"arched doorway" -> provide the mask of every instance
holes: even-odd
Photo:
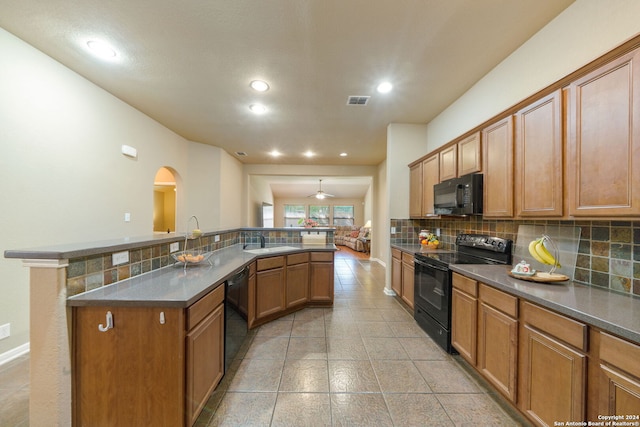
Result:
[[[154,181],[154,189],[153,232],[159,232],[168,233],[176,231],[176,204],[177,194],[176,178],[172,170],[162,166],[157,172]]]

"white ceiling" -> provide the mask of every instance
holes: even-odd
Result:
[[[0,5],[0,26],[42,51],[189,140],[222,147],[232,155],[239,150],[248,153],[240,162],[312,165],[377,165],[386,157],[386,128],[389,123],[427,123],[574,0],[115,0],[1,0]],[[105,39],[120,52],[116,62],[95,60],[85,49],[86,40],[93,38]],[[371,95],[369,106],[346,106],[349,95]],[[248,87],[252,79],[265,79],[272,87],[265,93],[257,93]],[[250,113],[247,106],[255,101],[265,104],[269,111],[260,117]],[[383,80],[392,81],[395,90],[384,95],[375,92],[376,85]],[[274,148],[285,154],[274,160],[266,154]],[[317,154],[309,160],[300,154],[308,149]],[[339,152],[348,152],[348,157],[338,157]]]
[[[260,179],[264,179],[271,188],[275,198],[297,198],[315,195],[319,189],[320,184],[318,180],[322,179],[322,191],[330,194],[337,198],[342,198],[363,199],[370,187],[372,182],[372,177],[320,177],[280,176],[261,176]]]

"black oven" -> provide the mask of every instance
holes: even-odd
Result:
[[[414,254],[414,318],[423,330],[439,345],[449,353],[456,353],[451,344],[451,319],[452,273],[448,265],[455,264],[511,264],[511,240],[475,234],[460,234],[456,240],[456,251],[438,251]]]

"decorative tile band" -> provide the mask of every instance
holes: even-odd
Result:
[[[440,227],[442,249],[454,249],[456,236],[461,233],[473,233],[488,234],[516,241],[519,225],[528,224],[561,225],[582,227],[574,279],[575,281],[590,285],[603,287],[629,294],[640,295],[640,222],[636,221],[534,221],[484,220],[480,217],[468,217],[464,218],[436,219],[430,220],[392,219],[389,225],[397,231],[389,236],[391,243],[416,243],[418,234],[423,228],[432,231]]]

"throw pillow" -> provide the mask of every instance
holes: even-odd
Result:
[[[353,238],[357,238],[359,234],[359,232],[357,231],[352,231],[351,233],[351,237]]]

